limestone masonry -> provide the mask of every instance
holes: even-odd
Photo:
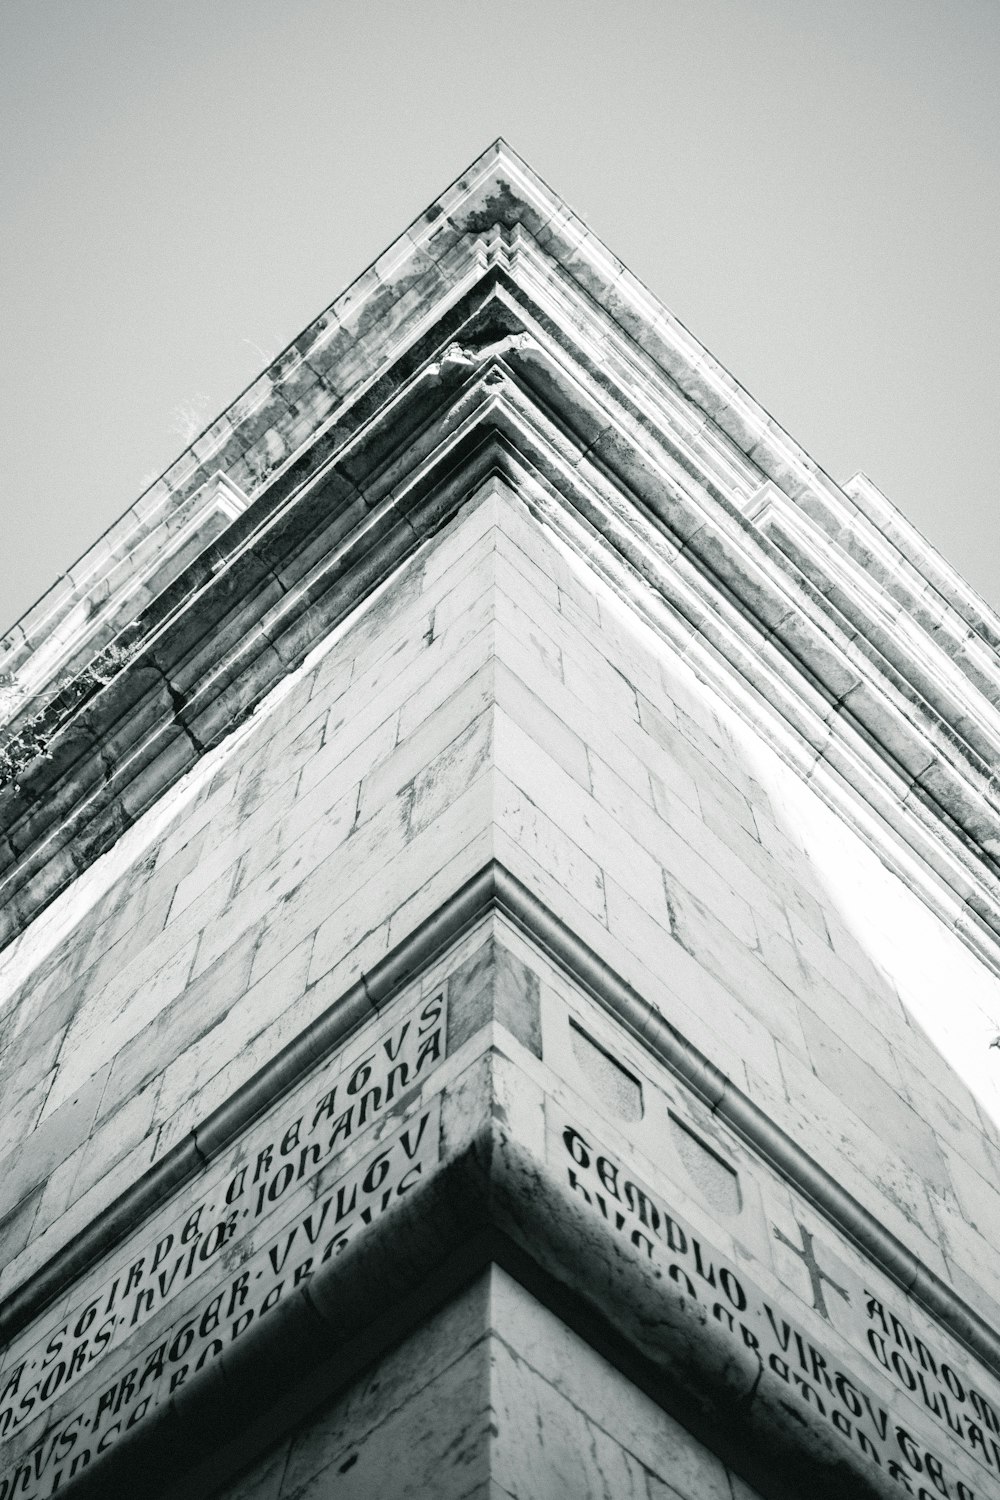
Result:
[[[1000,1489],[1000,778],[1000,622],[863,475],[841,488],[827,477],[502,141],[496,143],[221,416],[0,644],[0,1500],[101,1498],[614,1500],[998,1500]]]

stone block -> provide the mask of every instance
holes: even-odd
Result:
[[[989,1193],[979,1190],[969,1175],[961,1174],[961,1182],[955,1182],[950,1193],[937,1195],[933,1201],[934,1220],[939,1227],[941,1245],[953,1275],[959,1267],[969,1276],[978,1278],[980,1286],[994,1304],[1000,1304],[1000,1266],[991,1248],[998,1221],[995,1190]],[[970,1214],[958,1196],[959,1187],[963,1198],[969,1200],[974,1212]]]
[[[523,519],[512,505],[503,508],[496,534],[496,558],[502,571],[497,574],[498,580],[508,579],[500,584],[513,598],[527,586],[543,602],[558,610],[559,599],[558,556],[548,544],[543,532],[533,525],[530,530],[517,525]],[[545,566],[541,566],[537,559],[544,556]],[[517,580],[511,577],[512,572],[520,576]]]
[[[319,897],[325,880],[318,872],[344,853],[345,844],[355,834],[359,784],[350,780],[338,798],[327,803],[326,795],[320,796],[320,788],[298,802],[272,837],[242,857],[233,892],[233,905],[239,907],[245,899],[256,910],[263,910],[269,931],[274,922],[283,920],[291,938],[296,938],[317,925],[327,910]],[[336,789],[330,784],[330,797]],[[327,783],[320,784],[325,794]]]
[[[22,1027],[0,1045],[0,1090],[13,1109],[26,1092],[33,1089],[50,1074],[57,1060],[65,1033],[78,997],[69,986],[51,1003],[36,1011],[34,986],[21,1002],[15,999],[8,1014],[12,1022],[21,1021]],[[12,1121],[9,1128],[13,1135],[20,1128]]]
[[[477,1430],[480,1440],[481,1473],[470,1476],[474,1483],[482,1483],[488,1475],[489,1364],[488,1360],[489,1278],[482,1277],[380,1362],[378,1370],[354,1382],[316,1424],[311,1424],[290,1442],[282,1495],[326,1494],[322,1488],[301,1489],[325,1473],[329,1485],[335,1478],[340,1485],[354,1470],[352,1494],[368,1496],[385,1493],[418,1495],[421,1476],[435,1494],[434,1468],[422,1473],[407,1461],[410,1443],[419,1442],[418,1452],[434,1446],[433,1428],[446,1428],[445,1448],[468,1429],[469,1416],[488,1418]],[[382,1491],[382,1482],[413,1487]],[[453,1470],[450,1464],[441,1470],[442,1479]],[[428,1430],[422,1437],[417,1430],[421,1422]],[[337,1472],[352,1458],[342,1477]],[[462,1495],[461,1486],[450,1493]]]
[[[992,1240],[1000,1223],[1000,1192],[996,1176],[986,1179],[960,1155],[938,1140],[938,1148],[942,1154],[947,1175],[947,1183],[961,1217],[988,1242]]]
[[[60,1060],[60,1070],[46,1109],[54,1107],[88,1077],[94,1066],[108,1060],[155,1021],[162,1011],[182,995],[191,976],[199,941],[197,934],[173,954],[167,951],[150,975],[149,963],[129,965],[117,985],[113,982],[90,998],[67,1033]]]
[[[488,1438],[491,1421],[488,1373],[483,1349],[473,1349],[368,1432],[358,1435],[349,1429],[332,1433],[322,1467],[303,1480],[295,1466],[296,1453],[292,1451],[281,1494],[303,1500],[337,1495],[337,1500],[367,1500],[375,1494],[388,1500],[414,1500],[430,1492],[444,1500],[464,1500],[488,1483],[489,1466]]]
[[[153,1127],[162,1080],[155,1079],[147,1087],[129,1098],[117,1111],[103,1118],[94,1128],[82,1151],[73,1184],[66,1202],[72,1203],[128,1156],[136,1163],[139,1157],[136,1153],[140,1144],[145,1142],[147,1159],[152,1160],[155,1135]]]
[[[641,731],[631,735],[633,753],[646,770],[654,807],[664,820],[681,831],[693,821],[704,829],[708,827],[702,815],[702,793],[707,790],[705,780],[697,780],[677,762],[663,755],[653,741]],[[619,758],[613,762],[620,771]]]
[[[497,655],[515,671],[520,671],[525,660],[530,664],[529,671],[540,666],[549,677],[564,681],[561,646],[550,632],[538,625],[520,605],[497,588],[494,597],[494,604],[497,633]],[[547,620],[546,624],[558,626],[558,621]]]
[[[400,900],[404,885],[402,878],[392,893],[396,903],[389,921],[387,935],[389,947],[393,947],[411,933],[493,858],[494,838],[489,823],[489,778],[484,777],[461,798],[462,806],[451,810],[446,831],[436,825],[412,841],[398,861],[400,874],[411,874],[422,867],[427,873],[425,884],[413,890],[413,894]]]
[[[403,742],[452,695],[458,692],[491,662],[494,643],[492,625],[488,622],[474,635],[455,649],[446,637],[437,636],[420,660],[420,671],[408,676],[403,689],[406,694],[398,717],[397,742]]]
[[[113,918],[95,929],[89,940],[85,937],[82,947],[70,954],[70,971],[82,988],[85,976],[88,989],[99,988],[109,975],[117,973],[135,958],[148,952],[150,943],[156,940],[165,925],[173,895],[172,882],[163,887],[154,883],[147,902],[138,901],[139,909],[127,900],[128,879],[123,879],[119,884],[124,902],[120,919]]]
[[[526,1500],[541,1492],[548,1496],[604,1495],[610,1500],[634,1494],[646,1500],[648,1479],[659,1479],[687,1500],[732,1500],[725,1467],[663,1410],[501,1269],[493,1272],[490,1315],[493,1398],[497,1431],[493,1444],[492,1473],[505,1488]]]
[[[785,909],[798,910],[796,898],[800,882],[810,882],[812,877],[799,856],[780,862],[735,820],[723,816],[721,811],[730,795],[740,796],[720,778],[702,780],[697,790],[697,804],[670,789],[660,774],[650,773],[656,811],[677,835],[741,896],[755,911],[765,915],[772,926],[790,940],[792,918]],[[668,773],[675,780],[675,766]]]
[[[77,1092],[65,1100],[23,1139],[5,1141],[5,1150],[0,1153],[0,1214],[8,1212],[51,1173],[89,1136],[108,1082],[111,1065],[106,1063],[97,1068]]]
[[[409,611],[398,623],[399,629],[389,636],[372,643],[365,652],[354,657],[354,668],[350,690],[336,701],[337,722],[342,722],[357,714],[362,705],[371,712],[383,705],[383,715],[392,707],[398,707],[400,682],[422,657],[429,643],[429,613],[422,599],[420,611]],[[341,649],[347,649],[348,643],[344,641]]]
[[[496,936],[490,931],[471,955],[451,969],[448,975],[448,1051],[451,1056],[493,1019],[495,1005],[496,979]]]
[[[205,1036],[247,989],[256,945],[263,930],[263,921],[236,937],[236,941],[203,970],[181,995],[162,1011],[146,1032],[140,1032],[119,1051],[110,1065],[106,1088],[100,1103],[101,1118],[111,1114],[136,1092],[164,1071],[171,1061]]]
[[[908,1075],[908,1089],[914,1098],[919,1096],[926,1082],[941,1094],[945,1092],[957,1113],[971,1122],[980,1119],[979,1130],[984,1142],[995,1151],[1000,1151],[1000,1126],[997,1122],[997,1113],[979,1080],[975,1093],[979,1095],[978,1102],[971,1087],[956,1073],[933,1039],[916,1017],[907,1016],[907,1025],[901,1038],[900,1055],[904,1069]],[[984,1046],[994,1030],[992,1018],[980,1022],[979,1034]],[[965,1147],[970,1151],[976,1150],[970,1140]],[[960,1143],[957,1148],[961,1153],[962,1147]]]
[[[300,733],[296,746],[275,745],[270,737],[263,733],[252,735],[253,754],[247,758],[239,773],[237,788],[229,810],[231,825],[242,829],[261,811],[266,819],[269,811],[290,803],[294,798],[294,784],[303,763],[320,738],[320,726],[313,724],[303,741]],[[261,721],[261,727],[271,724],[271,715]]]
[[[651,814],[648,803],[616,774],[615,770],[595,755],[590,755],[594,798],[614,820],[630,830],[637,841],[662,868],[668,891],[678,882],[693,896],[711,907],[732,932],[751,947],[757,942],[757,927],[747,897],[736,888],[741,884],[737,860],[719,860],[722,872],[703,857],[704,842],[696,825],[687,839],[678,835],[672,827]],[[764,909],[780,926],[783,922],[781,911],[768,899]]]
[[[23,1140],[35,1128],[57,1075],[57,1070],[51,1066],[42,1077],[19,1092],[17,1082],[6,1086],[4,1096],[10,1099],[10,1113],[5,1117],[4,1140],[12,1142]],[[4,1148],[0,1143],[0,1156]]]
[[[491,933],[483,944],[460,966],[448,974],[449,1027],[448,1048],[451,1055],[481,1028],[495,1021],[537,1057],[541,1057],[540,983],[538,974],[499,941],[495,933]]]
[[[549,817],[610,876],[629,889],[634,898],[654,912],[663,911],[665,904],[660,865],[633,836],[631,829],[612,816],[574,779],[569,775],[528,734],[498,709],[496,715],[497,767],[534,807],[544,810]]]
[[[590,789],[590,770],[586,743],[545,700],[527,686],[524,681],[503,662],[497,660],[495,677],[497,706],[555,762],[586,789]]]
[[[496,586],[528,616],[557,634],[562,630],[563,623],[558,618],[558,587],[554,579],[519,547],[502,529],[497,531],[494,566]],[[539,549],[539,555],[545,557],[548,550],[543,547]]]
[[[812,1069],[776,1042],[787,1094],[787,1104],[771,1096],[757,1100],[791,1136],[812,1141],[811,1155],[886,1226],[936,1271],[943,1265],[937,1227],[921,1170],[913,1164],[908,1150],[888,1143],[879,1123],[867,1124],[845,1107],[845,1100],[818,1079]]]
[[[346,952],[345,932],[356,934],[355,940],[378,927],[391,914],[391,943],[397,942],[407,929],[407,924],[429,914],[490,856],[490,776],[483,776],[454,799],[442,815],[427,828],[410,832],[405,798],[395,798],[379,814],[360,826],[345,846],[344,859],[332,861],[326,879],[326,909],[317,933],[310,969],[309,984],[321,978]],[[468,868],[469,850],[475,844],[480,864]],[[457,861],[455,876],[437,874],[447,870],[452,861]],[[373,864],[370,851],[379,850],[380,860]]]
[[[572,901],[600,920],[605,921],[604,879],[602,869],[560,826],[504,775],[498,771],[494,775],[496,840],[497,857],[517,873],[522,866],[525,855],[533,868],[544,872],[546,889],[557,887],[570,896]],[[505,854],[501,850],[517,850]]]
[[[498,474],[493,474],[477,486],[457,515],[438,533],[434,543],[434,554],[440,553],[448,562],[482,537],[488,537],[492,542],[494,532],[501,519],[518,503],[517,489]]]
[[[645,1469],[636,1458],[608,1434],[600,1422],[561,1395],[554,1386],[539,1378],[499,1336],[491,1341],[494,1437],[492,1463],[499,1482],[512,1496],[531,1496],[541,1481],[549,1500],[573,1500],[582,1495],[604,1496],[618,1500],[648,1500]]]
[[[919,1102],[920,1113],[937,1137],[943,1149],[960,1157],[978,1174],[990,1182],[1000,1182],[1000,1152],[979,1123],[975,1101],[970,1091],[953,1081],[946,1093],[922,1072],[910,1078],[908,1087],[911,1099]]]
[[[851,969],[846,970],[848,977],[839,985],[829,979],[827,961],[819,967],[805,957],[802,945],[796,943],[795,950],[803,978],[802,1000],[857,1050],[881,1067],[888,1082],[898,1082],[905,1097],[911,1092],[905,1078],[919,1066],[913,1047],[914,1030],[907,1018],[895,988],[885,976],[872,986],[863,985]],[[925,1060],[938,1070],[942,1069],[942,1059],[936,1049],[929,1048]],[[840,965],[835,958],[833,967]]]
[[[681,732],[674,722],[663,713],[661,707],[639,693],[638,698],[639,723],[652,741],[686,772],[697,786],[706,778],[711,785],[717,778],[726,781],[748,801],[752,800],[752,781],[748,774],[738,763],[736,755],[730,751],[724,755],[717,750],[715,755],[710,754],[711,745],[701,736],[697,746]]]
[[[89,1142],[89,1138],[82,1142],[50,1172],[44,1182],[42,1195],[34,1225],[34,1236],[39,1235],[62,1216],[73,1199],[78,1176]]]
[[[335,746],[323,747],[322,776],[316,777],[309,774],[319,758],[319,754],[305,768],[298,784],[296,805],[282,821],[278,832],[279,844],[266,846],[277,854],[304,835],[317,836],[317,823],[339,824],[344,806],[350,806],[352,824],[356,813],[361,780],[391,754],[397,744],[398,721],[395,715],[384,719],[358,743],[352,746],[347,736]],[[239,884],[244,885],[267,865],[266,851],[250,849],[244,859]]]
[[[677,940],[666,922],[657,921],[612,880],[606,882],[609,933],[618,946],[608,957],[613,966],[689,1040],[727,1074],[738,1079],[740,1063],[748,1062],[777,1087],[781,1087],[781,1075],[773,1037],[742,1004],[739,998]]]
[[[358,825],[363,824],[383,807],[388,800],[398,795],[466,732],[473,720],[483,717],[485,708],[492,696],[492,671],[486,666],[420,726],[362,780],[358,814]]]
[[[682,947],[729,991],[736,1003],[747,1010],[754,1024],[767,1034],[781,1041],[798,1058],[805,1057],[805,1044],[802,1036],[795,993],[762,962],[759,953],[741,938],[734,936],[726,922],[718,919],[709,905],[693,898],[680,886],[672,886],[668,878],[667,887],[672,916],[672,932]]]
[[[950,1244],[946,1252],[946,1278],[960,1295],[993,1327],[1000,1326],[1000,1296],[995,1289],[987,1291],[977,1270],[969,1271],[967,1265],[978,1266],[981,1262],[981,1257],[992,1253],[976,1235],[967,1248],[971,1253],[954,1248]]]
[[[669,715],[672,709],[671,693],[664,695],[661,668],[663,649],[662,639],[627,605],[620,595],[601,582],[596,591],[600,600],[599,614],[595,621],[583,610],[577,628],[593,647],[602,653],[634,686],[661,703],[662,710]]]
[[[492,548],[474,556],[468,554],[452,572],[441,580],[441,585],[432,592],[427,590],[423,601],[425,609],[430,608],[426,644],[431,645],[435,639],[455,640],[466,637],[470,623],[482,621],[483,614],[493,611],[497,564],[496,553]]]
[[[407,838],[412,839],[437,822],[465,791],[482,779],[489,780],[492,773],[494,734],[494,714],[487,709],[474,719],[400,791],[407,809]],[[488,702],[492,692],[492,672],[482,686],[483,700]],[[363,792],[359,810],[363,807]]]
[[[906,1068],[905,1057],[892,1034],[886,1035],[883,1018],[885,1009],[882,996],[877,993],[866,995],[867,1006],[845,1004],[835,987],[817,987],[808,965],[803,965],[805,981],[800,1008],[800,1022],[810,1058],[818,1076],[835,1078],[848,1061],[853,1065],[854,1058],[863,1059],[866,1067],[874,1072],[880,1080],[906,1103],[907,1095],[904,1079]]]
[[[206,811],[204,824],[197,829],[192,830],[190,838],[179,842],[176,838],[169,838],[160,843],[155,855],[158,882],[174,889],[195,867],[201,858],[209,837],[207,827],[217,815],[217,810],[209,804]]]
[[[215,1024],[203,1028],[163,1069],[157,1111],[158,1119],[168,1119],[203,1088],[204,1084],[233,1058],[243,1052],[268,1023],[294,1006],[305,987],[312,943],[300,944],[278,962],[255,984],[240,991],[240,1002],[215,1012]],[[293,1023],[288,1027],[292,1034],[300,1028]]]
[[[593,712],[599,709],[619,731],[621,726],[639,720],[635,685],[619,670],[596,650],[584,649],[582,639],[578,636],[569,644],[561,643],[562,675],[569,691]]]
[[[362,660],[369,652],[377,652],[384,644],[399,634],[402,622],[409,618],[413,610],[422,608],[420,600],[424,585],[423,560],[421,556],[411,556],[401,566],[393,578],[391,587],[379,589],[365,599],[356,612],[343,622],[330,639],[328,646],[325,641],[315,664],[316,677],[313,696],[322,700],[329,686],[340,680],[342,659]]]
[[[464,566],[473,565],[481,559],[495,552],[498,509],[496,500],[490,495],[482,499],[470,501],[462,513],[434,538],[423,561],[424,589],[429,592],[437,587],[442,578]]]
[[[33,1231],[36,1214],[44,1189],[44,1183],[30,1191],[0,1218],[0,1264],[8,1265],[21,1253]]]
[[[947,1185],[948,1177],[941,1148],[931,1129],[888,1079],[861,1054],[824,1024],[822,1019],[803,1009],[801,1017],[813,1070],[817,1077],[841,1102],[843,1108],[849,1110],[880,1138],[886,1149],[909,1162],[925,1184],[940,1189]]]

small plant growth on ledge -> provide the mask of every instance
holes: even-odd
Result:
[[[24,774],[34,762],[48,754],[48,746],[65,725],[69,716],[127,666],[139,649],[139,644],[125,645],[116,642],[108,645],[81,671],[60,681],[57,677],[51,686],[54,690],[42,709],[13,730],[0,730],[0,789],[10,786],[18,789]],[[12,707],[22,697],[15,677],[5,673],[0,679],[0,691]]]

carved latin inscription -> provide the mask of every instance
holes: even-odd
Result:
[[[731,1346],[733,1363],[745,1366],[787,1406],[797,1408],[803,1421],[822,1425],[898,1486],[900,1494],[927,1500],[979,1500],[995,1493],[1000,1466],[1000,1443],[989,1443],[981,1423],[971,1425],[952,1411],[952,1429],[930,1444],[921,1433],[928,1423],[912,1399],[919,1386],[915,1340],[910,1339],[909,1364],[895,1382],[908,1394],[902,1399],[879,1398],[870,1383],[829,1353],[774,1297],[765,1296],[749,1278],[741,1259],[738,1269],[642,1180],[626,1162],[599,1143],[592,1131],[565,1118],[549,1126],[548,1155],[559,1166],[566,1186],[589,1213],[597,1215],[654,1277],[666,1297],[687,1306],[702,1327],[714,1327]],[[894,1324],[905,1349],[905,1329],[874,1297],[869,1302],[870,1339],[856,1350],[861,1364],[873,1370],[872,1359],[891,1373]],[[932,1357],[926,1348],[923,1356],[929,1370]]]
[[[274,1307],[284,1294],[352,1241],[424,1177],[437,1160],[439,1131],[437,1100],[422,1110],[404,1105],[445,1054],[445,997],[437,993],[417,1004],[379,1034],[371,1025],[250,1132],[228,1158],[209,1169],[200,1181],[196,1197],[158,1215],[158,1222],[104,1275],[12,1345],[0,1371],[0,1439],[25,1455],[0,1481],[0,1499],[47,1497]],[[127,1343],[128,1353],[116,1363],[110,1356]],[[139,1333],[148,1325],[151,1337],[140,1349]]]

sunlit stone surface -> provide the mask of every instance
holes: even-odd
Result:
[[[1000,1271],[997,1260],[1000,1075],[999,623],[864,478],[834,485],[501,142],[496,144],[276,363],[7,638],[0,800],[4,948],[0,952],[0,1439],[0,1497],[474,1497],[732,1500],[903,1495],[975,1500],[1000,1494]]]

